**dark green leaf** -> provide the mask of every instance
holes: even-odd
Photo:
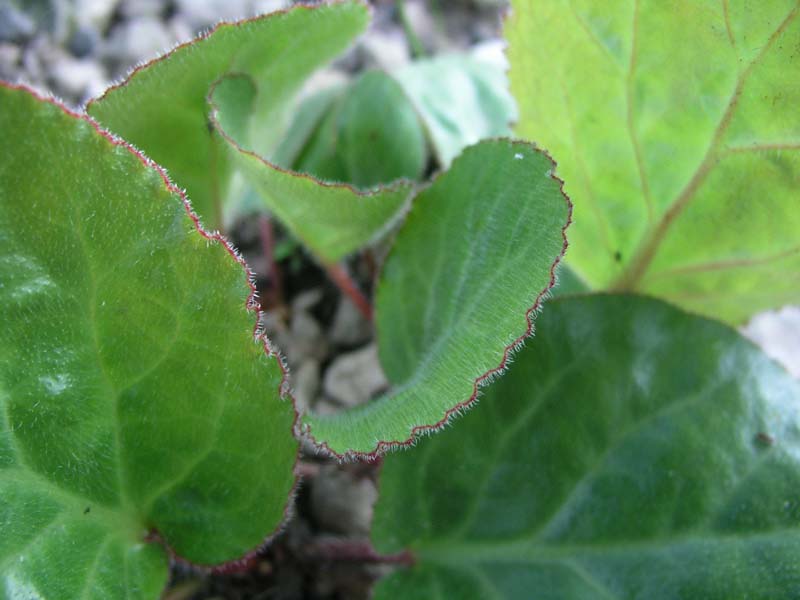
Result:
[[[347,172],[349,181],[360,187],[367,187],[401,178],[417,180],[422,176],[427,161],[426,144],[421,124],[413,107],[398,84],[388,75],[379,71],[371,71],[360,76],[343,100],[339,115],[340,136],[339,140],[340,150]]]
[[[413,107],[396,81],[381,71],[371,71],[363,74],[351,85],[344,89],[325,90],[303,102],[299,108],[298,116],[278,152],[283,163],[274,161],[277,165],[288,166],[297,171],[310,174],[322,180],[352,183],[362,189],[400,179],[419,180],[423,174],[427,161],[426,143],[421,124]],[[287,157],[293,157],[290,163],[286,162]]]
[[[315,141],[323,121],[331,113],[331,109],[338,104],[346,88],[344,85],[337,85],[316,93],[302,100],[297,107],[289,129],[274,154],[271,161],[278,167],[316,174],[313,169],[304,168],[302,164],[304,156],[308,154],[311,147],[318,145]]]
[[[586,296],[550,301],[537,323],[537,336],[516,357],[509,373],[491,386],[479,405],[446,434],[422,442],[414,450],[386,457],[381,476],[381,494],[374,520],[374,539],[380,551],[391,554],[410,548],[418,564],[396,573],[380,584],[376,598],[551,599],[789,600],[797,597],[800,579],[800,385],[748,341],[724,325],[684,313],[661,302],[634,296]]]

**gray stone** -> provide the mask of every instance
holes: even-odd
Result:
[[[296,365],[308,358],[314,358],[321,361],[327,357],[328,351],[328,344],[321,327],[314,317],[304,311],[293,311],[290,323],[290,337],[287,355],[290,365]]]
[[[318,288],[314,288],[297,294],[292,301],[292,311],[296,313],[299,312],[306,312],[310,310],[322,300],[323,294],[322,290]]]
[[[357,309],[352,301],[345,296],[342,296],[338,304],[329,332],[329,338],[335,344],[348,347],[354,347],[367,342],[372,335],[372,326]]]
[[[67,97],[79,101],[83,101],[99,94],[105,89],[107,84],[105,74],[102,68],[97,62],[90,60],[81,60],[65,55],[50,67],[50,77],[56,90]]]
[[[290,4],[290,0],[253,0],[251,8],[254,14],[262,14],[274,12],[285,8]]]
[[[176,4],[181,18],[187,22],[190,27],[196,31],[205,29],[221,20],[236,20],[252,14],[251,2],[247,0],[177,0]]]
[[[800,378],[800,306],[787,306],[775,311],[769,311],[757,315],[742,329],[742,333],[763,348],[764,352],[785,366],[794,377]]]
[[[41,35],[32,39],[27,45],[23,51],[21,70],[28,82],[47,87],[49,83],[45,80],[50,77],[53,68],[56,63],[65,58],[70,57],[46,35]]]
[[[167,28],[173,40],[177,43],[182,43],[191,40],[195,35],[190,26],[182,19],[178,15],[167,22]]]
[[[25,80],[31,83],[43,83],[43,79],[45,75],[45,70],[42,64],[41,55],[34,48],[38,40],[34,40],[31,45],[26,48],[23,52],[21,62],[21,74],[24,74]],[[45,41],[44,36],[40,40]]]
[[[293,396],[295,400],[297,409],[302,412],[310,408],[318,393],[320,388],[320,366],[319,362],[313,359],[308,359],[301,363],[299,367],[293,370],[291,374],[291,381],[293,389]]]
[[[311,507],[314,518],[322,528],[332,532],[354,535],[367,535],[370,529],[373,507],[377,497],[377,491],[373,482],[368,477],[362,477],[333,465],[324,465],[321,469],[319,475],[311,481]]]
[[[127,70],[130,66],[145,60],[149,60],[163,53],[171,48],[175,42],[165,25],[157,18],[143,17],[121,23],[114,28],[102,50],[103,57],[107,60],[121,66]]]
[[[119,7],[119,12],[122,17],[126,19],[133,19],[143,17],[160,17],[164,11],[165,3],[163,0],[121,0]]]
[[[72,16],[76,23],[81,26],[90,26],[98,30],[105,30],[118,3],[118,0],[72,0],[68,4],[71,10]]]
[[[15,79],[18,71],[18,66],[22,57],[22,50],[18,45],[10,43],[4,42],[0,44],[0,78],[11,80]]]
[[[13,7],[6,1],[0,0],[0,42],[7,42],[20,43],[32,37],[36,30],[36,25],[33,19],[25,13]]]
[[[71,54],[77,58],[85,58],[89,56],[94,52],[99,40],[99,34],[92,26],[83,26],[77,28],[71,35],[67,43],[67,47]]]
[[[298,368],[305,361],[310,358],[319,361],[324,361],[328,354],[329,345],[318,322],[309,312],[322,298],[322,290],[314,289],[297,295],[292,302],[291,311],[291,316],[288,328],[283,324],[280,316],[271,314],[262,314],[262,323],[268,336],[282,352],[291,368]]]
[[[332,363],[324,375],[323,384],[324,393],[344,406],[349,407],[358,405],[367,401],[379,392],[387,388],[388,384],[379,362],[376,344],[371,344],[359,350],[338,356]]]

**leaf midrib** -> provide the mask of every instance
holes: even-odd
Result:
[[[464,540],[441,542],[423,542],[410,549],[420,562],[448,565],[478,564],[482,563],[527,564],[546,563],[584,557],[607,557],[611,554],[640,554],[644,552],[662,552],[682,546],[716,544],[720,545],[774,541],[778,538],[784,538],[788,541],[794,540],[800,548],[800,527],[787,527],[764,532],[721,533],[708,530],[706,536],[698,535],[696,531],[691,535],[655,537],[644,540],[632,540],[569,544],[565,543],[541,544],[528,537],[521,538],[489,539],[484,541]]]

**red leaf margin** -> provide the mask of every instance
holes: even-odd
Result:
[[[572,223],[574,206],[571,200],[564,190],[565,182],[556,175],[557,163],[547,150],[538,147],[534,142],[504,137],[488,138],[513,144],[524,144],[545,157],[552,165],[548,176],[558,183],[559,190],[567,208],[567,218],[561,229],[562,241],[561,251],[556,257],[550,267],[550,275],[548,283],[536,296],[533,303],[525,312],[526,328],[524,332],[504,348],[502,359],[498,365],[476,378],[473,383],[473,390],[469,398],[456,404],[445,412],[440,420],[431,425],[418,425],[412,428],[406,440],[379,440],[372,451],[366,452],[349,450],[342,453],[336,452],[325,442],[317,441],[312,434],[310,425],[302,422],[302,415],[295,409],[297,429],[296,434],[314,445],[321,455],[331,457],[341,462],[360,461],[379,462],[386,453],[414,446],[419,438],[442,430],[455,418],[471,408],[479,399],[481,389],[503,374],[507,368],[513,354],[521,348],[527,339],[533,335],[535,317],[557,282],[556,270],[561,263],[569,246],[566,231]],[[430,185],[447,171],[442,171],[428,184]],[[412,200],[412,204],[416,200],[417,194]]]

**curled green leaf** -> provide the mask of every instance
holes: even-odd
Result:
[[[221,23],[210,32],[134,70],[124,82],[107,90],[101,97],[89,103],[87,111],[105,127],[129,141],[166,168],[177,183],[186,189],[202,219],[213,227],[221,226],[223,205],[227,200],[232,170],[223,142],[208,123],[207,97],[213,83],[228,73],[246,74],[256,81],[263,93],[258,96],[250,129],[251,140],[257,153],[269,156],[284,134],[291,99],[309,74],[342,51],[367,25],[369,17],[368,5],[358,0],[348,0],[315,6],[299,5],[289,9],[233,23]]]
[[[513,349],[532,333],[534,315],[554,282],[554,271],[566,248],[565,230],[570,220],[571,206],[561,190],[561,182],[553,174],[553,160],[526,142],[487,140],[469,148],[415,200],[383,268],[376,295],[376,324],[381,362],[393,388],[388,394],[366,405],[331,416],[307,415],[302,420],[316,441],[336,455],[369,455],[412,442],[418,435],[441,427],[456,413],[470,406],[477,399],[479,387],[504,368]]]
[[[251,136],[249,115],[253,112],[257,93],[255,82],[247,76],[231,75],[220,80],[212,88],[209,101],[212,107],[211,122],[226,144],[226,150],[258,194],[261,201],[301,240],[324,262],[333,263],[363,246],[389,228],[399,214],[413,190],[413,182],[401,180],[389,186],[362,191],[349,184],[324,182],[310,175],[282,169],[243,144]],[[338,158],[342,170],[362,152],[351,147],[351,151]]]

